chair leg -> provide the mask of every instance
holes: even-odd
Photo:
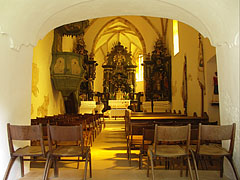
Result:
[[[127,157],[129,161],[129,140],[127,138]]]
[[[155,178],[154,173],[154,167],[153,158],[153,154],[151,150],[150,152],[150,160],[151,164],[152,176],[152,180],[156,179]]]
[[[183,156],[181,156],[180,159],[181,163],[180,161],[180,169],[181,167],[180,171],[180,175],[182,178],[183,170]]]
[[[84,175],[84,180],[86,180],[87,174],[87,167],[88,163],[89,153],[87,153],[85,161]]]
[[[149,167],[150,159],[148,154],[147,159],[147,177],[149,177]]]
[[[188,173],[189,169],[188,162],[186,163],[185,165],[185,161],[184,162],[185,166],[186,164],[186,177],[188,177]]]
[[[4,176],[3,180],[7,180],[11,169],[13,164],[15,161],[17,157],[11,157],[11,158],[8,165],[7,169]]]
[[[79,169],[79,167],[80,157],[78,155],[77,165],[77,169]]]
[[[106,126],[104,117],[103,116],[104,128],[106,127]]]
[[[52,160],[50,155],[48,155],[47,158],[45,165],[44,171],[43,180],[47,180],[48,178],[49,170],[52,164]]]
[[[200,154],[198,157],[199,164],[201,165],[202,170],[204,170],[205,169],[202,161],[204,161],[203,158],[202,154],[201,156]]]
[[[92,169],[91,156],[91,152],[89,152],[89,164],[90,174],[90,178],[92,178]]]
[[[142,169],[142,153],[140,151],[139,156],[139,169]]]
[[[222,179],[223,175],[223,161],[224,157],[220,157],[220,176]]]
[[[21,173],[21,177],[24,177],[24,162],[23,157],[20,157],[20,161]]]
[[[233,169],[236,179],[240,179],[236,168],[233,161],[232,157],[226,156],[230,163]]]
[[[128,149],[129,157],[129,163],[131,167],[131,145],[129,145],[129,151]]]
[[[57,161],[58,157],[54,157],[53,159],[54,167],[54,177],[58,177],[58,166]]]
[[[197,170],[197,165],[194,153],[190,148],[190,150],[192,157],[194,168],[195,172],[195,176],[196,180],[199,180],[198,169]]]
[[[193,179],[193,175],[192,171],[191,164],[189,157],[190,156],[187,156],[188,168],[190,173],[188,174],[190,174],[190,178]]]
[[[92,147],[93,142],[91,133],[90,135],[90,139],[89,137],[90,141],[90,146]]]

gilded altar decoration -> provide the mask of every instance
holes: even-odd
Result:
[[[161,39],[158,39],[155,44],[154,49],[154,51],[152,51],[152,55],[148,54],[144,62],[144,78],[146,83],[145,85],[146,101],[154,100],[155,101],[171,101],[171,57],[168,53],[167,49]]]
[[[137,67],[133,62],[132,58],[131,53],[127,51],[127,48],[126,48],[119,42],[113,46],[112,50],[107,56],[106,60],[102,66],[104,69],[104,76],[103,80],[104,94],[111,99],[125,99],[129,97],[129,94],[133,94],[135,91],[135,75],[136,67]]]

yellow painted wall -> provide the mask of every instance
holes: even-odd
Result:
[[[201,108],[200,104],[201,100],[201,93],[199,84],[197,79],[198,73],[198,32],[189,26],[188,26],[183,23],[179,22],[178,33],[179,31],[179,43],[180,49],[179,53],[175,56],[173,56],[173,49],[171,53],[172,57],[172,88],[173,92],[172,101],[172,108],[178,110],[184,111],[182,96],[182,89],[184,61],[184,57],[186,54],[187,62],[187,68],[188,90],[187,94],[188,96],[187,109],[188,115],[192,115],[194,111],[200,116]]]
[[[52,58],[52,46],[54,34],[53,30],[44,37],[44,39],[40,40],[39,41],[33,52],[32,73],[32,85],[31,108],[31,118],[41,117],[59,114],[65,112],[63,100],[61,93],[59,91],[55,90],[51,82],[50,73],[50,69]]]
[[[179,41],[180,51],[175,57],[171,49],[172,61],[172,109],[184,111],[182,96],[183,67],[184,65],[184,57],[186,54],[187,60],[187,68],[188,90],[188,102],[187,106],[188,115],[192,115],[195,111],[200,117],[201,113],[201,91],[198,80],[198,58],[199,46],[198,33],[195,29],[183,23],[179,22]],[[204,112],[208,113],[210,121],[219,121],[219,110],[218,106],[213,106],[211,105],[213,90],[213,83],[212,81],[213,75],[217,68],[216,61],[216,51],[207,38],[202,38],[203,42],[204,59],[205,69],[205,85],[206,89],[204,97]],[[172,42],[172,46],[170,49],[174,48]],[[170,37],[169,40],[173,40]],[[170,24],[171,27],[171,21]]]

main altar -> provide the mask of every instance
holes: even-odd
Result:
[[[134,100],[135,86],[135,78],[136,66],[132,58],[131,52],[128,52],[126,47],[125,47],[118,41],[112,48],[111,52],[108,54],[106,59],[102,66],[104,70],[103,83],[103,90],[104,98],[105,110],[112,110],[110,114],[121,114],[129,106],[130,106],[131,100]]]
[[[112,50],[107,56],[106,60],[103,64],[102,66],[104,70],[103,85],[103,91],[108,100],[116,100],[133,99],[133,95],[135,91],[135,75],[136,67],[137,67],[134,62],[133,62],[131,53],[127,51],[127,48],[120,44],[120,41],[113,46]]]
[[[106,113],[110,118],[113,117],[124,117],[125,115],[126,108],[127,110],[130,105],[130,100],[109,100],[108,102],[108,106],[109,105],[111,109],[106,112],[108,113]]]

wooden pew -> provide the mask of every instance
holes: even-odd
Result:
[[[202,117],[197,117],[196,113],[195,112],[193,116],[188,116],[181,114],[163,113],[152,113],[138,112],[134,113],[128,112],[126,110],[125,122],[126,120],[126,127],[129,122],[134,123],[144,123],[148,122],[150,124],[158,123],[162,123],[173,122],[173,125],[185,125],[191,123],[189,124],[195,125],[199,125],[197,124],[202,123],[204,124],[209,122],[209,118],[206,112]]]

